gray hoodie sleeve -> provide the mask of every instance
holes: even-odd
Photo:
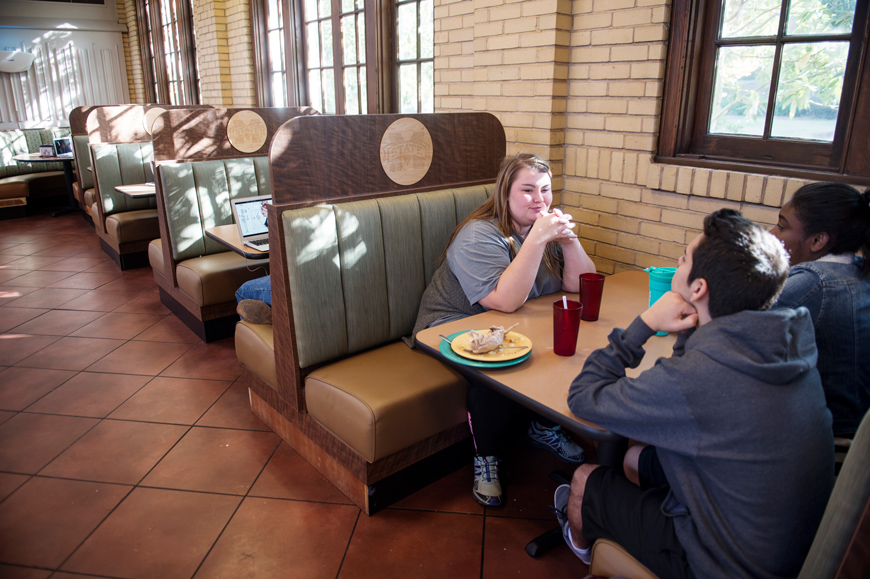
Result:
[[[609,345],[594,352],[588,357],[582,371],[571,384],[568,396],[568,404],[573,413],[618,434],[651,444],[657,444],[689,454],[694,454],[698,440],[698,429],[679,384],[691,378],[693,363],[691,355],[682,355],[686,336],[678,338],[679,350],[674,357],[658,360],[656,365],[635,378],[626,377],[625,369],[637,367],[645,353],[642,345],[655,333],[638,316],[626,330],[614,329],[609,336]]]

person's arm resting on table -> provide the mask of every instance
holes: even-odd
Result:
[[[571,215],[563,215],[560,210],[555,209],[552,213],[542,213],[531,228],[515,258],[509,264],[500,277],[495,289],[478,302],[486,308],[509,313],[515,311],[525,303],[533,286],[548,242],[553,241],[561,241],[563,250],[564,264],[562,290],[570,292],[579,292],[579,274],[596,271],[594,264],[580,244],[570,222]]]
[[[679,425],[678,421],[685,420],[690,414],[680,410],[686,405],[674,375],[692,371],[681,363],[682,346],[697,323],[698,316],[694,308],[675,292],[667,292],[651,308],[639,316],[624,330],[617,328],[610,333],[608,346],[594,351],[587,359],[582,371],[571,384],[568,396],[568,405],[573,413],[624,436],[632,437],[634,430],[646,437],[645,442],[655,445],[656,441],[648,439],[653,424],[661,425],[660,431],[664,437],[678,429],[693,429],[694,425]],[[644,344],[658,331],[680,332],[691,331],[678,337],[674,357],[660,359],[654,366],[635,378],[626,378],[625,369],[637,367],[645,355]],[[643,420],[637,420],[642,412]]]

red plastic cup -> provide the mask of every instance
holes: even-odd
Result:
[[[557,355],[564,356],[573,356],[576,350],[576,346],[581,318],[581,314],[584,308],[580,302],[573,300],[567,300],[567,310],[564,306],[563,300],[559,299],[553,303],[553,311],[554,351]]]
[[[583,305],[582,318],[583,321],[594,321],[598,320],[605,276],[597,273],[585,273],[580,275],[580,301]]]

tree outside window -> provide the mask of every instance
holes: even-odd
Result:
[[[675,0],[660,140],[659,159],[703,166],[725,164],[724,168],[738,168],[738,164],[769,166],[809,177],[819,172],[869,178],[867,154],[853,146],[855,127],[866,127],[868,115],[857,107],[862,98],[860,78],[868,73],[863,61],[866,50],[867,2],[856,8],[856,0],[718,0],[710,3],[697,0]]]
[[[350,114],[396,112],[432,112],[434,108],[434,21],[432,0],[262,0],[262,13],[254,13],[255,52],[259,70],[260,102],[261,106],[295,106],[308,105],[326,114]]]
[[[137,0],[137,12],[139,20],[140,44],[143,48],[143,68],[147,77],[146,84],[147,97],[150,101],[175,105],[199,104],[199,92],[192,7],[189,0]]]

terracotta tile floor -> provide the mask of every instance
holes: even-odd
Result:
[[[92,228],[77,214],[54,218],[44,215],[0,222],[0,577],[59,578],[350,578],[431,577],[435,578],[582,577],[587,569],[562,545],[536,561],[523,552],[526,542],[556,524],[548,509],[555,486],[547,474],[566,467],[544,452],[529,449],[519,431],[505,462],[511,476],[504,509],[484,509],[470,498],[471,464],[369,518],[251,413],[230,339],[205,345],[162,305],[149,268],[122,272],[103,254]]]

